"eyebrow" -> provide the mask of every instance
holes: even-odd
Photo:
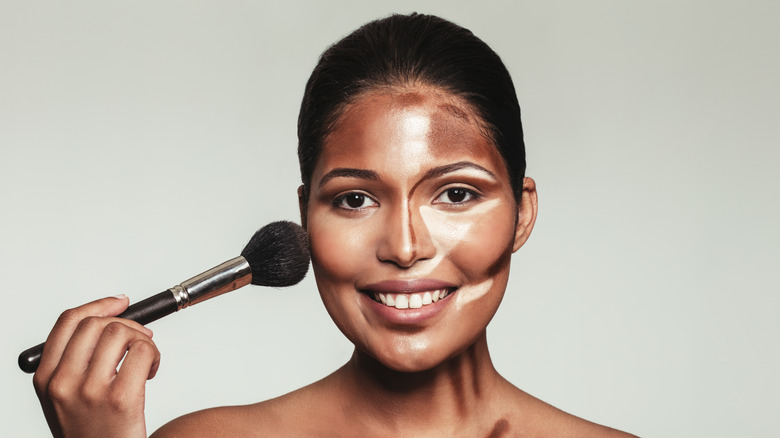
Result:
[[[363,169],[347,168],[337,168],[330,171],[322,177],[317,187],[320,188],[333,178],[340,177],[355,178],[374,181],[380,180],[377,173],[373,171]]]
[[[472,162],[464,161],[454,163],[434,168],[427,171],[420,181],[435,178],[450,173],[463,169],[475,169],[486,173],[494,179],[498,179],[494,173],[487,169]]]
[[[473,169],[481,171],[487,174],[494,179],[498,179],[494,173],[487,169],[474,163],[466,161],[462,161],[442,166],[436,167],[427,171],[419,181],[413,186],[415,187],[425,180],[436,178],[446,174],[454,172],[463,169]],[[323,176],[318,185],[319,189],[329,181],[337,177],[356,178],[365,180],[376,181],[380,180],[379,175],[373,171],[364,169],[348,168],[337,168],[330,171]]]

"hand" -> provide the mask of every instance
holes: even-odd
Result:
[[[159,351],[151,338],[153,332],[136,322],[115,317],[128,307],[129,300],[124,296],[101,299],[63,312],[47,339],[39,366],[33,378],[33,383],[51,431],[55,437],[147,437],[144,414],[145,382],[156,374],[160,359]]]

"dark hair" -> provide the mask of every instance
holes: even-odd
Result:
[[[326,50],[321,56],[307,83],[298,119],[298,152],[305,197],[306,196],[315,164],[321,152],[322,144],[346,106],[362,94],[377,88],[420,84],[436,87],[460,97],[481,117],[487,135],[493,142],[502,156],[507,167],[516,199],[520,199],[525,169],[525,152],[519,106],[511,77],[498,55],[486,44],[470,31],[439,17],[414,13],[410,15],[395,15],[367,23]]]

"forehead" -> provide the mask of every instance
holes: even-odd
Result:
[[[497,149],[485,133],[481,119],[464,100],[444,91],[430,88],[413,87],[376,90],[362,95],[345,108],[335,124],[334,128],[325,139],[321,155],[318,160],[317,168],[350,167],[371,167],[376,164],[405,164],[415,163],[422,166],[431,161],[460,161],[465,160],[489,162],[490,166],[504,168],[503,161]]]

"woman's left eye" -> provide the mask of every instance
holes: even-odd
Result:
[[[456,204],[462,204],[476,199],[478,196],[474,191],[460,187],[453,187],[455,188],[450,188],[442,192],[434,201],[435,203]]]

